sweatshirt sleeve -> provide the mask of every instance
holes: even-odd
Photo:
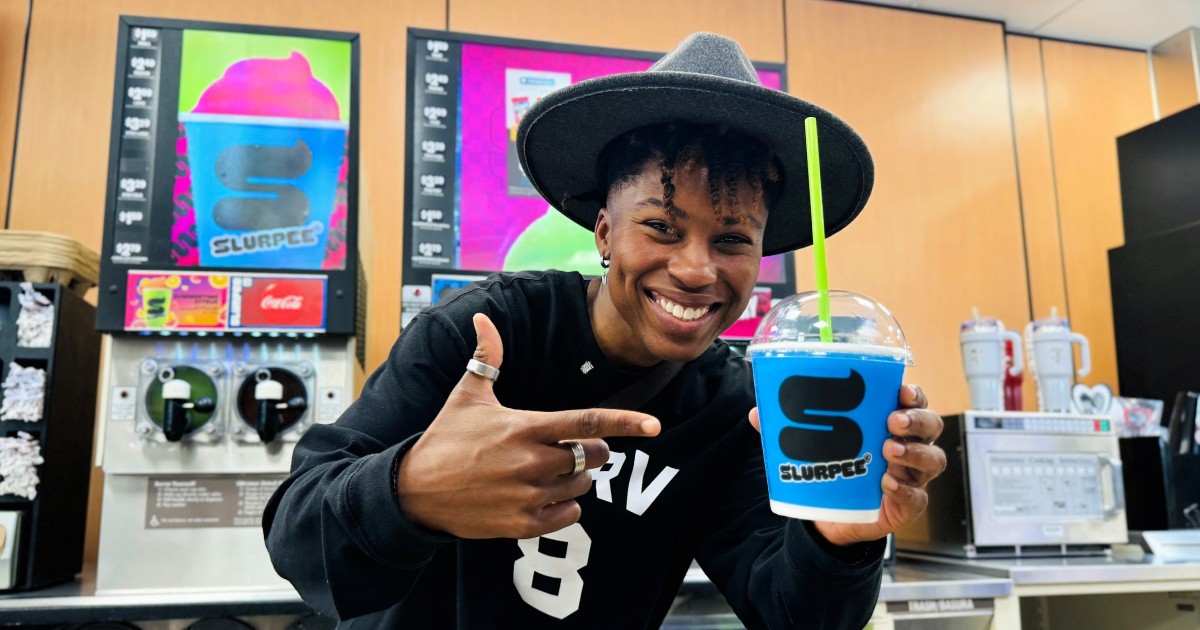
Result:
[[[700,541],[696,559],[747,628],[820,628],[843,629],[864,627],[874,611],[882,578],[883,540],[840,547],[826,541],[810,522],[782,517],[770,512],[759,437],[746,421],[737,428],[739,449],[744,455],[707,514],[708,525]]]
[[[276,491],[265,511],[263,521],[267,547],[276,571],[291,582],[308,605],[323,613],[346,619],[389,608],[401,601],[439,548],[456,539],[421,527],[406,519],[394,492],[396,472],[400,459],[437,415],[460,376],[475,339],[468,340],[442,315],[426,313],[414,319],[396,342],[385,364],[368,379],[360,396],[334,425],[313,425],[294,448],[291,474]]]

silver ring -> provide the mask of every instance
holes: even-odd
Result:
[[[573,469],[570,474],[574,475],[583,472],[586,468],[586,453],[584,448],[578,441],[570,440],[566,440],[559,443],[570,448],[574,458],[574,462]]]
[[[473,373],[493,381],[497,380],[500,374],[499,369],[472,358],[467,362],[466,370]]]

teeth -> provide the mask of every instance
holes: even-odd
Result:
[[[659,298],[657,302],[663,310],[677,318],[686,321],[691,321],[699,318],[705,315],[709,309],[709,306],[695,307],[683,307],[682,305],[676,304],[664,298]]]

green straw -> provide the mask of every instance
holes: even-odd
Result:
[[[813,249],[818,297],[818,313],[822,325],[819,330],[821,341],[832,342],[832,334],[828,275],[825,248],[825,235],[819,153],[817,133],[817,119],[808,116],[805,120],[805,136],[807,153],[808,175],[810,198],[810,210],[813,239]]]

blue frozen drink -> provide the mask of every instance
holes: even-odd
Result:
[[[816,293],[799,294],[780,303],[764,319],[749,350],[753,367],[771,509],[776,513],[794,518],[853,523],[875,523],[882,500],[881,478],[887,467],[881,450],[889,435],[886,424],[888,415],[895,410],[905,368],[912,359],[899,327],[887,309],[863,296],[831,290],[832,342],[821,342]]]

